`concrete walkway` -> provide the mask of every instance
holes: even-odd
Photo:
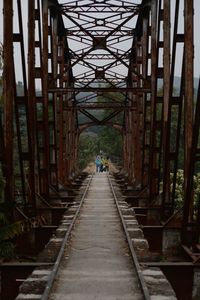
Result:
[[[66,248],[65,252],[50,299],[53,300],[100,300],[104,299],[109,300],[127,300],[131,299],[138,300],[143,299],[138,282],[132,261],[129,255],[128,247],[125,238],[121,225],[117,210],[114,203],[108,181],[107,174],[103,173],[95,174],[91,186],[74,229],[72,232],[70,243]]]

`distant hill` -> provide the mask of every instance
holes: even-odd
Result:
[[[174,94],[177,95],[179,94],[180,87],[181,81],[181,77],[175,76],[174,79]],[[197,96],[198,84],[199,80],[198,78],[194,78],[194,93],[196,99]],[[162,81],[160,80],[158,80],[158,89],[161,89],[163,85]]]
[[[194,95],[197,96],[198,85],[199,79],[198,78],[194,78]],[[180,88],[181,78],[179,77],[175,77],[174,80],[174,86],[178,88],[176,89]]]
[[[174,79],[174,84],[175,94],[179,94],[180,85],[181,81],[181,78],[177,76],[175,76]],[[24,95],[23,86],[22,82],[18,82],[17,85],[17,94],[20,96]],[[89,97],[91,94],[91,92],[82,93],[84,92],[82,92],[77,95],[77,100],[82,99],[85,97]],[[195,97],[197,96],[198,84],[199,80],[198,78],[194,78],[194,91]],[[161,89],[163,85],[162,81],[160,80],[158,80],[158,89]],[[0,84],[0,96],[2,93],[2,87]],[[40,92],[39,90],[35,92],[39,94],[40,94]],[[92,101],[95,101],[93,98]]]

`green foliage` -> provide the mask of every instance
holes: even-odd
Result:
[[[7,240],[3,241],[0,240],[1,245],[0,246],[0,258],[4,258],[4,259],[8,260],[13,258],[15,253],[15,248],[14,244],[10,241]]]
[[[0,202],[1,204],[4,200],[4,194],[5,180],[2,174],[1,175],[1,170],[0,173]],[[0,167],[2,167],[1,164]]]
[[[99,136],[99,147],[103,152],[104,153],[110,157],[114,156],[115,157],[121,157],[122,155],[122,135],[116,130],[112,128],[105,126],[104,125],[101,129]]]
[[[11,208],[11,204],[5,202],[4,199],[4,194],[5,180],[2,175],[1,173],[0,175],[0,258],[7,259],[5,260],[11,259],[14,255],[14,248],[15,248],[13,243],[11,240],[16,234],[19,230],[19,226],[16,226],[16,224],[9,224],[8,215],[9,212]]]
[[[175,193],[175,208],[179,209],[179,208],[183,207],[184,191],[184,173],[182,169],[179,169],[177,172],[176,182]],[[170,173],[171,187],[172,189],[173,174],[174,173]]]
[[[112,157],[116,157],[121,158],[122,154],[122,135],[116,130],[110,127],[106,126],[100,126],[98,130],[94,129],[96,128],[91,128],[88,132],[80,135],[79,142],[79,168],[82,169],[86,167],[88,163],[94,161],[94,157],[101,152],[106,156]]]
[[[82,169],[86,167],[88,163],[94,160],[94,157],[97,152],[97,138],[88,134],[81,134],[79,138],[79,168]]]
[[[18,222],[11,224],[7,224],[6,222],[5,226],[1,227],[0,232],[0,241],[5,241],[5,242],[9,240],[9,239],[13,239],[14,237],[19,236],[22,232],[22,222],[18,221],[20,222]]]
[[[178,209],[183,207],[184,195],[184,171],[181,169],[180,168],[177,172],[177,178],[175,192],[175,208],[177,208]],[[197,173],[193,178],[193,185],[194,201],[193,199],[194,207],[194,218],[197,211],[199,199],[200,191],[200,173]],[[171,183],[173,179],[173,175],[172,173],[171,174],[170,173]]]

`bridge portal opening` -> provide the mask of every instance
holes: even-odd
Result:
[[[122,133],[118,130],[109,126],[91,126],[83,131],[80,135],[78,145],[78,165],[81,170],[88,166],[94,170],[95,156],[99,155],[103,157],[108,157],[112,163],[121,164],[123,155],[123,138]]]

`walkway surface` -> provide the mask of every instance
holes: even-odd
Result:
[[[90,188],[71,236],[71,239],[68,247],[66,247],[64,256],[58,272],[56,281],[54,285],[50,299],[53,300],[91,300],[95,299],[100,300],[104,299],[109,300],[127,300],[131,299],[138,300],[144,299],[141,295],[139,284],[129,252],[124,233],[122,229],[119,216],[112,195],[107,176],[105,173],[94,174]]]

